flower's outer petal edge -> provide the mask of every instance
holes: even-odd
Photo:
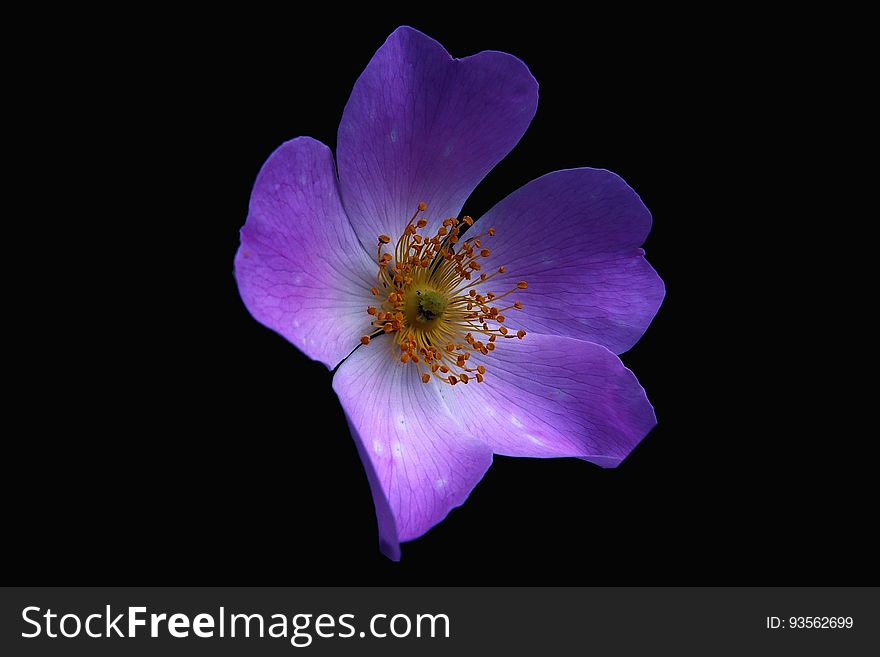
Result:
[[[467,414],[472,423],[471,431],[500,455],[538,458],[577,457],[607,468],[616,467],[625,459],[657,423],[656,416],[644,390],[633,373],[623,365],[618,356],[603,346],[563,336],[529,334],[522,340],[498,340],[496,348],[485,362],[487,368],[484,383],[471,390],[464,400],[471,407]]]
[[[484,246],[490,247],[492,267],[504,265],[507,273],[494,277],[490,289],[498,293],[515,286],[519,280],[527,280],[528,290],[517,290],[513,298],[522,301],[525,309],[508,313],[510,328],[522,328],[529,332],[566,336],[603,345],[618,354],[626,351],[639,340],[655,316],[665,296],[665,284],[645,258],[641,246],[651,230],[651,214],[636,192],[618,175],[604,169],[576,168],[549,173],[528,183],[501,200],[470,229],[481,234],[488,226],[496,229],[495,237],[484,239]]]
[[[449,385],[434,381],[424,385],[415,366],[402,364],[389,353],[387,338],[383,336],[351,354],[340,366],[333,378],[333,387],[345,412],[368,476],[376,507],[381,550],[392,559],[399,558],[398,543],[419,537],[446,517],[451,510],[461,505],[492,464],[492,449],[469,433],[469,429],[461,414],[460,397]]]
[[[398,235],[420,201],[427,203],[428,232],[432,232],[444,218],[458,215],[466,199],[481,180],[520,140],[537,110],[538,84],[524,63],[516,57],[494,50],[455,60],[439,42],[410,27],[404,25],[393,32],[375,54],[355,84],[339,125],[337,154],[341,194],[352,225],[366,248],[372,248],[378,234]]]
[[[365,445],[351,419],[346,412],[346,418],[349,428],[368,480],[376,512],[380,551],[388,558],[393,561],[400,561],[401,556],[400,541],[394,516],[382,487],[377,471],[365,449]]]
[[[327,146],[309,137],[300,137],[284,143],[269,157],[258,174],[250,199],[248,217],[240,232],[241,243],[235,257],[235,276],[241,297],[252,316],[259,322],[283,336],[311,358],[322,362],[331,370],[359,344],[359,337],[371,331],[366,309],[370,299],[370,287],[375,284],[375,265],[360,245],[342,208],[332,154]]]

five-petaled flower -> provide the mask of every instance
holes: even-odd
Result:
[[[538,85],[521,60],[494,50],[454,60],[440,44],[412,28],[401,27],[386,40],[355,84],[338,129],[338,174],[329,148],[303,136],[283,144],[264,165],[255,184],[234,267],[241,296],[255,318],[331,369],[339,366],[333,381],[367,473],[376,506],[382,552],[398,560],[401,542],[421,536],[463,501],[491,464],[493,454],[535,457],[578,457],[608,468],[618,465],[655,424],[654,412],[637,380],[615,355],[630,349],[646,329],[664,297],[664,286],[640,249],[651,227],[651,216],[634,191],[612,172],[587,168],[556,171],[535,180],[505,198],[477,222],[458,213],[477,184],[519,141],[537,110]]]

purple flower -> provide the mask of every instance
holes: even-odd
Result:
[[[369,478],[378,517],[381,550],[390,558],[400,559],[400,542],[418,538],[463,502],[498,454],[534,457],[578,457],[609,468],[619,464],[656,423],[653,410],[635,376],[618,359],[645,331],[664,297],[664,285],[639,248],[651,228],[651,216],[634,191],[613,172],[586,168],[558,171],[542,176],[505,198],[476,223],[458,213],[477,184],[518,142],[536,112],[538,85],[522,61],[506,53],[488,51],[454,60],[440,44],[410,27],[400,27],[386,40],[355,84],[338,130],[338,175],[330,149],[303,136],[283,144],[264,165],[255,183],[234,266],[241,296],[255,318],[331,369],[339,366],[333,381]]]

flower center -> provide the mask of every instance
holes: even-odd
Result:
[[[448,306],[448,299],[443,293],[429,288],[413,288],[405,292],[405,317],[409,325],[425,330],[429,330],[438,324],[442,319],[444,313]]]
[[[486,366],[474,362],[493,352],[497,338],[524,338],[525,330],[511,331],[506,324],[505,312],[523,307],[519,300],[503,307],[494,304],[528,285],[522,280],[517,286],[501,294],[489,291],[481,295],[475,288],[507,270],[502,266],[488,275],[479,260],[490,257],[490,249],[483,246],[482,239],[496,235],[494,228],[459,242],[460,234],[475,223],[471,217],[445,219],[434,237],[418,234],[429,222],[418,215],[427,209],[421,202],[395,245],[394,255],[382,251],[392,238],[379,235],[377,251],[377,284],[370,292],[381,300],[380,306],[369,306],[367,312],[373,317],[372,324],[377,330],[360,338],[365,346],[378,335],[391,334],[392,356],[404,363],[411,363],[418,367],[423,382],[427,383],[433,378],[454,385],[460,382],[467,384],[472,378],[481,383],[486,373]]]

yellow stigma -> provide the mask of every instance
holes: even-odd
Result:
[[[486,365],[475,363],[494,350],[496,338],[523,339],[526,331],[510,329],[505,312],[523,308],[520,300],[500,308],[495,303],[520,289],[526,289],[526,281],[521,281],[512,289],[500,294],[489,291],[482,295],[474,288],[507,271],[503,265],[489,275],[480,260],[490,257],[491,251],[481,240],[495,235],[495,228],[458,242],[461,232],[475,223],[471,217],[445,219],[434,237],[418,234],[429,222],[419,215],[427,209],[422,201],[397,240],[393,255],[382,250],[392,239],[385,235],[378,236],[377,255],[377,284],[369,292],[382,301],[380,306],[368,306],[366,310],[375,329],[371,335],[361,337],[361,344],[370,345],[370,339],[386,333],[391,335],[391,356],[404,365],[412,363],[418,368],[422,381],[427,384],[432,378],[453,385],[474,380],[482,384],[487,370]]]

